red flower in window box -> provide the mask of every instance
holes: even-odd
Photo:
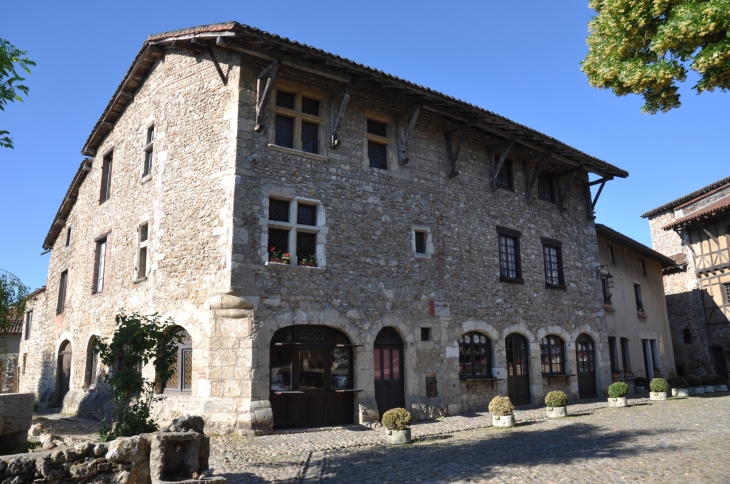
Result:
[[[290,254],[286,253],[282,254],[282,251],[277,251],[275,246],[271,246],[273,247],[269,247],[269,262],[273,263],[290,264]]]

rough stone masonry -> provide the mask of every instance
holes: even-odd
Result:
[[[182,352],[175,389],[168,381],[156,414],[165,421],[187,412],[201,414],[211,426],[269,432],[282,411],[297,425],[330,421],[377,422],[384,397],[396,402],[401,384],[403,404],[421,418],[485,409],[493,396],[524,392],[528,400],[539,401],[548,390],[559,389],[578,399],[576,337],[586,333],[595,344],[593,374],[598,395],[611,382],[603,306],[596,271],[598,255],[587,173],[608,179],[628,173],[549,137],[477,107],[309,47],[232,22],[150,36],[86,143],[83,162],[44,244],[51,252],[46,301],[36,311],[33,333],[20,349],[31,359],[21,390],[36,392],[42,405],[64,403],[64,411],[77,412],[104,390],[100,378],[108,369],[95,367],[89,347],[94,337],[110,338],[120,309],[170,317],[191,336],[190,353]],[[459,339],[471,332],[489,342],[485,374],[464,374],[469,361]],[[272,341],[275,331],[295,326],[311,337],[326,326],[340,346]],[[393,375],[374,362],[377,336],[384,328],[392,328],[399,339],[398,353],[387,352]],[[295,358],[277,371],[285,380],[272,381],[272,355],[283,358]],[[557,336],[553,355],[541,354],[543,337]],[[288,263],[275,263],[274,241],[289,254]],[[522,351],[505,346],[510,334],[525,342]],[[560,375],[544,376],[544,364],[552,359]],[[62,373],[60,352],[71,360],[69,374]],[[431,303],[445,303],[449,310],[434,316]],[[294,402],[286,410],[272,410],[272,402]],[[386,397],[381,392],[383,374],[392,385]],[[142,372],[154,379],[151,365]],[[545,247],[555,249],[549,261]]]

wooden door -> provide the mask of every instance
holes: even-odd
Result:
[[[593,341],[586,335],[582,334],[576,340],[576,349],[578,376],[579,398],[591,398],[597,396],[595,362],[595,351]]]
[[[61,346],[59,353],[58,362],[59,394],[57,403],[59,406],[63,405],[63,400],[70,388],[71,363],[72,359],[72,348],[70,342],[66,341]]]
[[[726,381],[728,378],[728,371],[723,349],[724,348],[716,346],[711,348],[713,356],[715,370],[718,376],[723,377]]]
[[[506,346],[508,373],[508,396],[514,404],[525,404],[530,403],[529,360],[529,348],[526,339],[520,335],[516,334],[511,334],[506,339]]]
[[[387,327],[380,331],[375,341],[374,354],[375,396],[379,414],[381,418],[386,411],[395,408],[404,408],[403,349],[402,339],[394,329]]]

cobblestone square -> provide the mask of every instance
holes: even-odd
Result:
[[[450,417],[435,422],[413,424],[414,444],[400,447],[385,447],[382,431],[354,427],[314,432],[295,432],[252,438],[214,437],[211,464],[233,484],[253,482],[359,482],[372,483],[523,482],[551,483],[555,482],[730,483],[730,395],[714,395],[656,403],[645,399],[630,399],[631,406],[624,409],[608,409],[604,400],[574,403],[569,406],[570,417],[556,420],[544,420],[544,407],[522,407],[515,412],[519,426],[512,429],[491,428],[489,413]]]

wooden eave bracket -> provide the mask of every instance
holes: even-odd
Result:
[[[203,48],[207,52],[211,59],[222,81],[224,86],[227,85],[228,79],[224,74],[220,65],[216,58],[211,46],[202,42],[196,38],[191,39],[191,43],[195,44]]]
[[[524,172],[528,175],[525,177],[526,187],[526,199],[528,202],[533,201],[535,197],[532,195],[533,189],[541,171],[545,161],[551,157],[552,153],[548,152],[547,153],[543,153],[540,157],[533,173],[531,175],[528,169],[527,162],[523,162]]]
[[[498,160],[495,160],[494,152],[490,151],[488,152],[488,156],[490,160],[490,189],[494,192],[497,188],[496,179],[503,165],[509,151],[516,139],[509,139],[506,143],[502,148],[501,153],[499,156]]]
[[[595,220],[595,208],[598,200],[607,181],[613,180],[613,176],[609,175],[585,184],[584,184],[586,191],[586,199],[589,202],[587,215],[589,220]],[[600,184],[600,186],[594,198],[591,201],[590,188],[589,187]]]
[[[340,141],[338,137],[338,130],[342,119],[346,111],[349,101],[351,93],[352,83],[348,84],[333,97],[330,102],[331,110],[332,114],[331,119],[331,147],[334,149],[340,145]],[[337,100],[342,97],[341,103],[337,107]]]
[[[563,212],[567,210],[566,203],[570,190],[570,188],[576,175],[578,171],[581,171],[581,168],[577,167],[562,172],[557,174],[555,178],[556,183],[557,196],[558,194],[557,206],[559,211]],[[563,191],[560,185],[560,179],[568,175],[570,175]]]
[[[404,165],[408,163],[409,159],[406,153],[408,143],[416,123],[419,114],[423,104],[419,103],[409,109],[403,116],[398,119],[398,129],[399,137],[398,156],[399,164]],[[407,127],[405,125],[405,120],[410,117]]]
[[[264,126],[261,122],[261,115],[263,107],[270,92],[279,67],[280,59],[276,59],[264,69],[261,73],[257,75],[257,85],[255,113],[255,124],[254,131],[259,132],[263,130]],[[262,82],[265,76],[266,78],[265,84],[262,88]]]
[[[460,172],[456,169],[456,165],[462,144],[465,139],[469,129],[473,123],[465,123],[457,128],[445,133],[448,160],[450,167],[449,178],[453,178],[459,175]],[[453,136],[457,131],[461,131],[455,147],[453,145]]]

